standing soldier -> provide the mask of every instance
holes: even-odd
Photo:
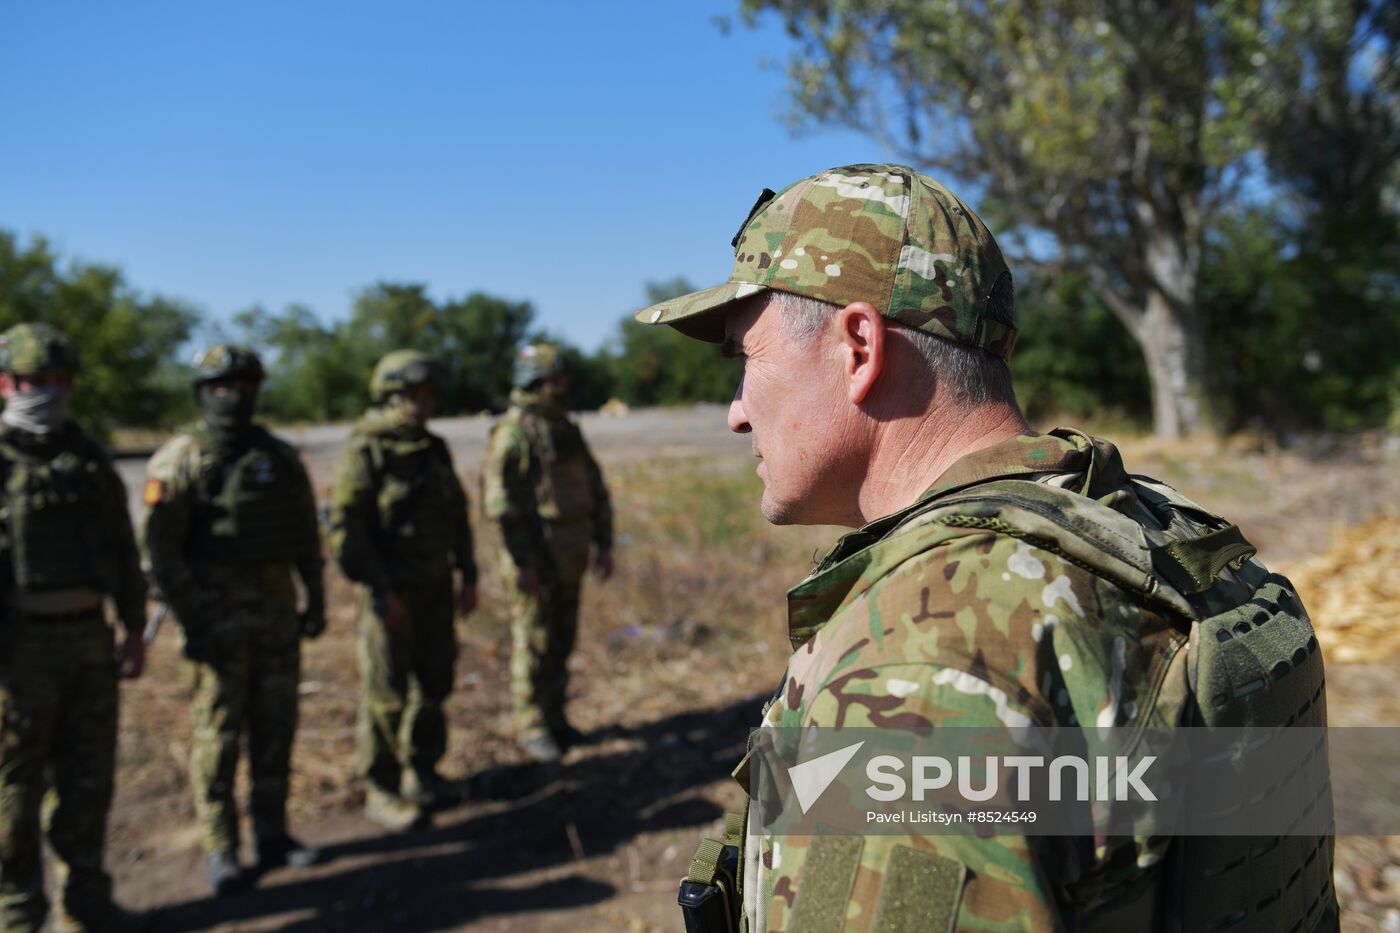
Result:
[[[231,893],[241,886],[238,815],[233,793],[241,740],[247,737],[252,788],[250,804],[259,870],[311,864],[317,855],[286,832],[286,811],[291,750],[297,721],[301,637],[315,638],[325,629],[323,567],[314,496],[309,478],[296,450],[251,420],[265,371],[255,354],[239,346],[215,345],[196,357],[194,388],[204,416],[161,447],[149,463],[143,501],[147,507],[144,536],[149,573],[181,625],[194,684],[191,777],[200,820],[209,882],[216,896]],[[293,568],[305,593],[305,609],[298,614]]]
[[[453,567],[458,572],[455,609],[465,616],[476,606],[476,573],[466,497],[444,440],[426,429],[444,378],[440,363],[417,351],[397,349],[376,365],[371,381],[372,407],[357,424],[336,468],[332,509],[332,547],[340,567],[359,586],[359,661],[362,689],[357,736],[359,769],[366,781],[366,815],[387,828],[403,831],[423,823],[428,810],[451,800],[452,786],[435,770],[446,750],[447,730],[442,706],[453,685],[456,654]]]
[[[108,809],[112,798],[117,730],[117,675],[137,677],[144,663],[143,623],[145,590],[124,487],[103,450],[67,418],[72,381],[79,368],[75,347],[57,330],[42,324],[20,324],[0,336],[0,393],[6,401],[0,425],[0,571],[4,593],[0,614],[0,931],[38,931],[47,913],[41,863],[41,800],[53,790],[43,816],[57,876],[56,929],[122,929],[132,920],[111,901],[111,879],[102,867]],[[103,613],[109,597],[126,632],[114,663],[114,639]]]
[[[577,425],[569,418],[566,401],[570,377],[565,361],[555,346],[540,344],[525,347],[516,360],[510,408],[493,429],[482,469],[486,515],[499,522],[506,550],[502,572],[511,597],[513,649],[511,667],[515,725],[521,746],[538,761],[558,760],[563,747],[578,740],[579,734],[566,720],[567,661],[575,643],[580,586],[593,546],[595,569],[604,581],[612,574],[612,516],[609,496],[600,471]]]

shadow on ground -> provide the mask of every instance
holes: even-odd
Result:
[[[644,833],[706,825],[722,817],[721,809],[703,796],[703,788],[726,776],[743,753],[748,730],[756,724],[765,695],[755,695],[718,709],[691,711],[631,729],[610,728],[587,735],[588,748],[557,766],[511,765],[494,768],[473,777],[465,804],[437,814],[434,827],[410,833],[357,838],[323,848],[321,862],[311,870],[268,877],[266,886],[224,899],[205,898],[163,907],[149,914],[152,933],[171,933],[278,918],[276,928],[290,931],[388,929],[412,932],[456,927],[485,917],[590,907],[615,895],[619,879],[587,877],[577,859],[608,854]],[[525,874],[531,882],[512,884],[512,876]]]

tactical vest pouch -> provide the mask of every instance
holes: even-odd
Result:
[[[303,510],[312,507],[305,501],[299,464],[272,446],[270,437],[262,439],[228,466],[217,489],[212,476],[205,476],[201,507],[196,511],[190,552],[198,558],[235,563],[290,562],[316,549],[316,542],[307,540],[312,527]]]
[[[102,507],[103,492],[98,461],[67,450],[47,462],[16,460],[7,473],[4,490],[15,584],[22,589],[88,588],[109,591],[100,522],[95,519]]]
[[[740,901],[737,882],[739,851],[737,846],[725,844],[713,839],[705,839],[697,852],[687,875],[680,883],[678,901],[684,920],[686,933],[739,933]]]
[[[953,527],[976,527],[1010,535],[1057,554],[1153,604],[1168,609],[1190,626],[1188,680],[1196,703],[1185,726],[1272,728],[1326,725],[1323,661],[1312,626],[1291,582],[1250,559],[1255,551],[1238,529],[1153,480],[1134,476],[1130,494],[1115,493],[1103,502],[1057,487],[1020,480],[992,481],[932,502],[905,522],[935,521]],[[1183,931],[1228,929],[1233,933],[1336,929],[1335,895],[1332,889],[1333,836],[1181,837],[1171,850],[1169,895]],[[1315,804],[1331,808],[1330,793]]]
[[[446,554],[455,544],[451,532],[455,526],[447,510],[454,508],[452,500],[445,492],[449,485],[459,482],[450,467],[450,458],[439,439],[428,435],[420,439],[396,439],[383,441],[376,453],[381,461],[372,465],[373,475],[377,477],[379,519],[386,552],[401,550],[409,541],[415,554]]]

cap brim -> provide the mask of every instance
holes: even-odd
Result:
[[[719,285],[654,304],[635,313],[635,319],[644,324],[667,324],[689,337],[712,343],[722,343],[724,336],[724,313],[740,300],[768,291],[767,286],[742,282],[727,282]]]

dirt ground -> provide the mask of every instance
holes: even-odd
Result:
[[[108,858],[122,903],[151,912],[154,930],[669,931],[680,929],[674,894],[700,836],[720,834],[724,809],[739,806],[743,792],[726,776],[786,660],[782,593],[837,536],[833,529],[771,529],[756,515],[756,480],[747,440],[727,433],[718,406],[583,418],[583,427],[610,480],[618,511],[618,573],[610,583],[586,586],[580,646],[572,662],[571,715],[589,738],[555,769],[526,764],[511,741],[507,697],[508,639],[502,596],[493,572],[500,545],[478,519],[477,559],[483,570],[482,607],[459,623],[458,688],[449,702],[450,749],[442,771],[459,780],[462,799],[422,831],[388,837],[358,814],[363,792],[353,773],[353,728],[356,700],[352,591],[331,569],[331,629],[305,650],[292,805],[294,831],[323,850],[319,865],[269,874],[251,892],[216,902],[207,896],[186,775],[189,748],[188,687],[173,629],[156,640],[146,677],[124,687],[119,771]],[[1239,522],[1267,562],[1287,570],[1320,560],[1345,531],[1400,507],[1400,450],[1392,439],[1374,437],[1344,442],[1316,441],[1283,452],[1262,441],[1239,439],[1201,449],[1137,439],[1122,444],[1131,469],[1161,478]],[[1329,707],[1334,724],[1400,724],[1399,661],[1348,628],[1335,637],[1350,648],[1342,664],[1329,637]],[[1396,839],[1353,838],[1339,843],[1339,886],[1347,903],[1347,929],[1400,931],[1400,848]],[[470,417],[433,423],[451,442],[460,472],[474,482],[490,422]],[[280,432],[299,445],[323,490],[346,428],[327,426]],[[131,457],[119,465],[134,497],[139,492],[144,461]],[[1378,602],[1384,622],[1400,625],[1400,605]]]

